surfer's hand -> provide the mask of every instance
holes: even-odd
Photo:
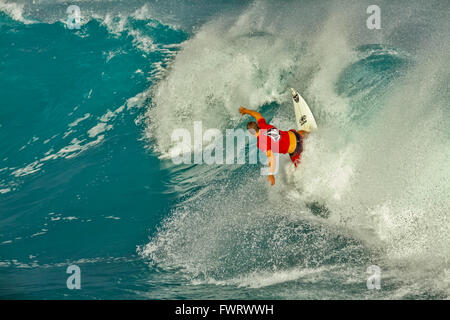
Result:
[[[274,175],[269,175],[267,179],[267,181],[269,181],[272,187],[275,183],[275,179]]]
[[[241,114],[241,115],[245,115],[247,113],[247,109],[245,107],[241,107],[240,106],[239,111]]]

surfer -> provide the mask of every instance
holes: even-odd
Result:
[[[239,112],[243,115],[247,114],[253,117],[256,121],[251,121],[247,123],[247,131],[257,138],[257,147],[266,154],[269,160],[270,175],[268,177],[267,181],[269,181],[272,186],[275,184],[275,178],[273,174],[275,171],[275,158],[274,153],[289,154],[291,160],[294,164],[296,168],[300,162],[301,156],[303,149],[303,139],[307,134],[308,132],[301,130],[298,131],[293,129],[286,131],[279,130],[275,126],[268,124],[259,112],[248,109],[244,107],[240,107]]]

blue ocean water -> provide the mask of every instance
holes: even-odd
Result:
[[[419,1],[382,2],[383,29],[370,31],[366,25],[368,3],[293,1],[284,7],[268,1],[241,2],[125,1],[76,2],[81,11],[81,29],[67,28],[66,1],[0,1],[0,298],[9,299],[368,299],[449,298],[450,159],[449,74],[448,2],[437,1],[425,5]],[[177,127],[192,130],[195,121],[220,130],[243,128],[246,123],[237,110],[241,104],[259,110],[280,129],[295,127],[288,88],[300,90],[314,111],[320,130],[306,141],[301,169],[293,171],[285,158],[274,189],[268,186],[255,164],[174,164],[168,156],[175,146],[170,136]],[[68,290],[66,268],[72,264],[81,267],[81,290]],[[374,264],[381,268],[382,290],[367,289],[367,268]]]

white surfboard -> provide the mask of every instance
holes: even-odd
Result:
[[[311,132],[317,129],[317,125],[314,117],[309,107],[306,102],[300,94],[292,88],[290,88],[292,96],[295,114],[297,127],[299,131],[302,130],[307,132]]]

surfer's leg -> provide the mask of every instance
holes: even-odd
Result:
[[[296,168],[300,163],[301,157],[301,153],[294,153],[289,155],[291,160],[295,166]]]
[[[303,140],[304,134],[308,133],[304,131],[298,131],[292,130],[290,131],[294,131],[295,134],[297,139],[296,144],[296,148],[294,152],[290,154],[289,155],[291,160],[294,164],[296,168],[297,167],[299,163],[300,165],[301,154],[303,150]]]

